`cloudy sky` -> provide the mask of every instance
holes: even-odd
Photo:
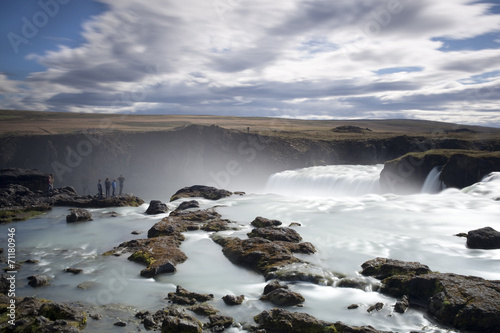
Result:
[[[314,119],[394,118],[425,119],[500,127],[500,6],[498,1],[449,0],[223,0],[57,0],[23,1],[5,0],[0,2],[0,109],[155,114],[198,114],[284,117]]]

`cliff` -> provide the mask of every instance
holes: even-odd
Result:
[[[494,171],[500,171],[500,151],[487,152],[489,151],[464,150],[442,149],[440,150],[431,150],[424,152],[416,152],[408,153],[400,157],[386,162],[382,171],[380,180],[382,189],[387,192],[400,193],[415,193],[420,191],[428,174],[433,168],[438,167],[441,169],[440,179],[447,188],[463,188],[480,181],[485,176]]]
[[[196,184],[202,184],[232,190],[261,190],[272,173],[284,170],[318,165],[341,164],[378,164],[398,157],[408,152],[420,152],[435,148],[500,150],[500,140],[496,136],[485,138],[445,136],[434,137],[386,134],[371,132],[364,134],[341,134],[331,138],[320,133],[305,131],[298,135],[299,131],[258,131],[228,129],[217,126],[190,125],[166,131],[133,132],[91,129],[83,130],[73,134],[11,136],[0,138],[0,168],[15,167],[38,170],[55,175],[55,187],[73,186],[79,194],[97,194],[97,179],[117,179],[122,173],[125,178],[124,193],[138,193],[146,199],[168,198],[179,188]]]

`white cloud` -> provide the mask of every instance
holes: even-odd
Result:
[[[499,15],[487,14],[490,5],[462,0],[451,1],[411,0],[374,1],[358,0],[341,1],[319,0],[209,0],[164,1],[103,0],[111,9],[87,22],[82,26],[85,43],[75,48],[62,47],[57,50],[28,56],[34,61],[40,62],[47,70],[29,75],[24,88],[0,75],[0,85],[10,98],[0,99],[1,106],[9,108],[19,107],[84,112],[183,112],[197,114],[215,114],[288,116],[319,119],[330,118],[394,117],[480,120],[491,126],[491,118],[500,116],[499,97],[491,97],[451,118],[464,92],[483,88],[482,84],[496,82],[474,82],[474,76],[497,70],[498,50],[441,52],[442,43],[431,39],[438,37],[464,39],[500,30]],[[394,67],[421,67],[422,71],[375,75],[377,70]],[[477,117],[482,112],[488,116]]]

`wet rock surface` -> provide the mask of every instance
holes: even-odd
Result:
[[[28,279],[28,285],[35,288],[40,287],[48,286],[50,283],[50,279],[46,275],[42,275],[40,274],[41,275],[36,275],[30,276],[26,279]]]
[[[264,301],[269,301],[275,305],[280,306],[293,306],[298,305],[304,302],[305,300],[303,296],[300,293],[294,292],[286,288],[278,288],[262,296],[260,299]]]
[[[71,211],[69,212],[71,213],[66,216],[66,222],[69,223],[92,221],[93,221],[91,213],[87,210],[79,208],[73,208],[69,210]]]
[[[431,271],[428,266],[421,264],[417,262],[406,262],[392,259],[382,258],[379,257],[363,263],[361,267],[363,268],[361,274],[366,276],[370,276],[374,277],[378,279],[383,279],[395,275],[417,275],[430,273]]]
[[[168,210],[168,208],[166,204],[158,200],[151,200],[149,205],[145,213],[145,214],[150,215],[154,215],[166,213]]]
[[[16,298],[15,330],[8,321],[0,323],[0,331],[5,332],[13,331],[18,332],[41,332],[45,333],[60,332],[78,332],[85,326],[87,319],[86,315],[80,307],[64,303],[59,303],[30,297],[24,298]],[[10,303],[10,298],[4,295],[0,295],[0,307],[7,307]]]
[[[247,234],[249,238],[255,237],[259,237],[273,241],[279,241],[297,243],[301,241],[302,239],[298,232],[293,229],[285,227],[262,227],[251,230],[251,232]]]
[[[235,296],[237,295],[226,295],[222,297],[222,298],[225,304],[230,305],[241,305],[243,302],[245,298],[245,296],[243,295]]]
[[[468,248],[479,249],[500,249],[500,233],[494,229],[490,227],[486,227],[480,229],[469,231],[467,234],[467,242],[466,244]]]
[[[377,330],[370,326],[364,326],[360,327],[347,325],[341,322],[332,323],[316,319],[315,317],[305,313],[292,312],[282,309],[272,309],[274,310],[264,311],[254,317],[254,319],[258,326],[258,329],[265,330],[266,333],[280,333],[284,332],[307,333],[313,332],[318,333],[329,333],[333,332],[340,333],[382,333],[383,331]]]
[[[191,200],[189,201],[185,201],[180,204],[176,209],[176,211],[180,211],[195,208],[199,208],[199,202],[195,200]]]
[[[382,280],[381,292],[394,297],[408,296],[410,303],[413,302],[426,304],[428,312],[443,324],[462,330],[489,332],[495,331],[500,325],[500,281],[491,281],[476,277],[446,273],[430,272],[424,273],[419,263],[408,263],[407,269],[402,269],[404,262],[377,259],[377,263],[383,261],[386,266],[382,275],[375,271],[372,276],[381,276]],[[394,265],[392,270],[390,266],[392,261]],[[418,270],[422,274],[415,274]],[[370,275],[364,270],[365,275]],[[417,271],[414,267],[420,267]],[[372,263],[367,265],[371,267]]]
[[[196,186],[185,187],[179,190],[171,197],[170,201],[174,201],[181,198],[199,197],[211,200],[218,200],[232,195],[233,193],[229,191],[222,189],[218,189],[214,187],[199,185],[194,185]]]
[[[177,286],[175,293],[168,293],[168,299],[173,303],[183,305],[193,305],[199,302],[205,302],[213,299],[215,297],[211,294],[202,294],[188,291],[180,286]]]

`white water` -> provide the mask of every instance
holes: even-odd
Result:
[[[244,196],[234,196],[217,201],[199,200],[203,208],[221,205],[217,209],[224,217],[242,224],[242,230],[223,233],[244,238],[251,229],[250,223],[257,215],[280,220],[286,225],[292,222],[300,222],[303,226],[295,228],[305,240],[313,243],[318,250],[317,254],[300,256],[326,271],[341,273],[353,278],[359,278],[360,264],[377,256],[424,263],[436,271],[479,276],[500,281],[500,250],[474,250],[466,248],[464,239],[453,235],[486,226],[500,230],[500,202],[492,199],[500,196],[500,173],[495,173],[463,191],[448,189],[436,194],[421,194],[401,196],[391,194],[381,195],[371,190],[360,191],[361,195],[322,192],[323,196],[309,197],[306,180],[293,195],[263,194],[248,194]],[[125,257],[104,257],[99,254],[126,240],[145,237],[146,231],[163,216],[150,217],[143,214],[148,205],[137,208],[114,208],[121,216],[113,218],[106,214],[110,209],[93,209],[94,222],[71,224],[65,222],[66,208],[57,208],[43,216],[24,222],[0,226],[0,241],[5,245],[8,227],[16,227],[18,260],[36,259],[41,261],[37,264],[24,264],[17,276],[17,296],[36,296],[61,301],[89,301],[98,304],[121,303],[128,304],[139,310],[156,310],[168,305],[164,299],[178,284],[191,291],[213,293],[215,306],[238,321],[253,324],[253,316],[273,306],[258,300],[266,283],[261,276],[251,271],[232,265],[223,255],[220,247],[211,241],[208,234],[202,231],[188,232],[181,248],[189,258],[186,262],[177,266],[177,273],[152,279],[140,278],[139,273],[143,266],[127,261]],[[438,332],[448,332],[428,319],[424,313],[413,309],[403,315],[393,314],[391,306],[397,301],[376,292],[295,282],[290,288],[301,293],[306,299],[303,308],[292,307],[288,310],[306,312],[326,321],[342,321],[352,325],[371,325],[380,330]],[[361,174],[367,175],[365,182],[358,182],[357,190],[370,187],[370,180],[380,166],[341,166],[347,180],[334,180],[339,184],[353,183],[352,179]],[[35,289],[27,286],[26,276],[43,273],[52,278],[52,286]],[[220,298],[226,294],[245,295],[246,301],[240,306],[227,307]],[[307,168],[303,171],[316,176],[326,170],[331,181],[331,168]],[[369,313],[365,310],[377,301],[386,304],[381,312]],[[76,286],[86,280],[98,283],[93,289],[81,290]],[[77,275],[61,272],[66,267],[83,268],[85,273]],[[357,310],[347,310],[347,306],[354,303],[361,305]],[[129,233],[134,230],[143,230],[144,234],[136,236]],[[315,179],[314,186],[320,186]],[[123,329],[111,328],[119,332]]]
[[[437,193],[444,189],[445,187],[443,182],[439,180],[441,173],[441,167],[434,167],[430,172],[425,181],[422,187],[422,193]]]

